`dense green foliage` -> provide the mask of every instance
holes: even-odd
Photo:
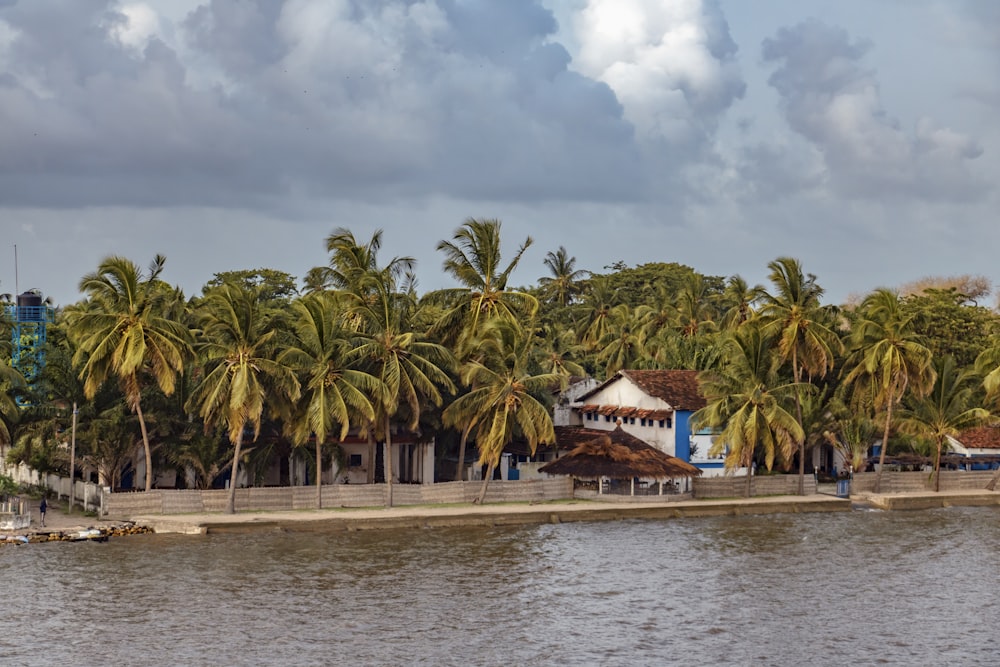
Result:
[[[601,273],[582,271],[566,247],[533,257],[530,237],[507,255],[498,220],[469,219],[437,247],[454,287],[422,295],[415,292],[415,261],[403,256],[380,263],[381,231],[361,242],[347,229],[336,229],[326,240],[329,265],[304,269],[304,288],[288,273],[262,268],[217,273],[198,295],[189,299],[160,279],[164,258],[157,257],[146,273],[126,258],[109,258],[80,282],[85,299],[59,309],[49,332],[46,368],[28,387],[10,367],[11,347],[6,337],[0,347],[0,444],[9,445],[7,456],[42,470],[63,469],[73,403],[78,404],[77,459],[115,487],[132,472],[137,447],[145,452],[148,488],[153,469],[185,469],[193,484],[205,487],[240,463],[253,467],[313,441],[317,467],[348,432],[369,434],[379,442],[389,440],[393,424],[449,444],[461,470],[467,440],[478,449],[481,464],[493,467],[502,448],[515,438],[534,446],[554,439],[548,412],[554,387],[584,373],[603,380],[622,368],[699,369],[708,403],[697,422],[720,433],[730,463],[788,470],[807,459],[810,447],[830,443],[861,466],[873,438],[882,437],[893,450],[940,451],[955,428],[987,419],[1000,394],[1000,317],[954,287],[927,286],[906,296],[878,289],[854,307],[824,303],[819,281],[791,257],[768,263],[770,285],[749,285],[739,276],[708,276],[680,263],[612,264]],[[509,284],[512,271],[537,266],[537,284],[515,288]],[[15,396],[30,396],[29,407],[16,407]]]

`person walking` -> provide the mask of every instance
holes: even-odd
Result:
[[[39,505],[39,510],[41,525],[43,527],[45,527],[45,520],[47,509],[47,503],[45,497],[43,497]]]

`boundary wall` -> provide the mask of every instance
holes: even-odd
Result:
[[[56,494],[58,498],[68,500],[70,493],[70,478],[52,474],[41,473],[29,467],[25,464],[9,465],[2,463],[0,467],[0,472],[11,477],[16,483],[31,486],[45,488]],[[104,491],[98,484],[76,480],[73,488],[75,503],[88,511],[101,512],[101,503]]]
[[[746,487],[746,475],[742,476],[724,476],[701,478],[694,478],[693,483],[693,491],[695,499],[716,498],[745,497]],[[760,475],[752,477],[750,496],[797,495],[799,478],[797,474],[783,474],[781,475]],[[815,477],[807,474],[804,479],[804,494],[812,495],[817,493],[817,485]]]
[[[128,517],[134,515],[224,512],[228,498],[229,490],[154,490],[149,492],[103,493],[104,515],[110,517]],[[257,487],[236,489],[235,511],[280,511],[316,509],[316,486],[293,487]],[[573,478],[566,477],[541,480],[511,481],[490,481],[484,502],[492,503],[545,501],[573,498]],[[393,506],[470,503],[480,494],[481,481],[436,483],[432,485],[416,484],[393,484]],[[356,485],[335,484],[322,486],[322,509],[373,507],[385,506],[386,484]]]
[[[883,473],[880,494],[922,493],[934,491],[933,473],[928,471],[906,472],[887,471]],[[988,483],[994,475],[996,471],[965,471],[941,470],[940,492],[975,490],[985,490]],[[854,474],[851,485],[851,493],[874,493],[876,472],[867,472]]]

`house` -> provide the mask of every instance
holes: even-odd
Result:
[[[948,436],[947,440],[951,454],[942,457],[942,464],[959,466],[969,470],[975,470],[996,468],[1000,461],[1000,425],[985,425],[960,432],[956,437]]]
[[[621,370],[604,382],[578,395],[569,404],[569,416],[567,425],[612,432],[620,423],[622,430],[664,453],[695,465],[707,475],[724,474],[724,456],[709,457],[712,435],[706,432],[693,433],[690,424],[691,414],[706,405],[697,381],[698,370]]]

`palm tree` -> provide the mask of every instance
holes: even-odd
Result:
[[[693,337],[700,333],[714,330],[716,326],[713,320],[714,310],[710,298],[709,286],[700,274],[693,273],[685,278],[683,285],[676,298],[677,320],[677,327],[684,337]]]
[[[620,369],[633,367],[636,361],[643,356],[645,342],[642,330],[641,317],[635,317],[631,308],[626,304],[619,304],[611,309],[608,317],[609,321],[608,330],[599,342],[600,351],[597,356],[597,361],[605,364],[605,376],[610,377]]]
[[[288,421],[293,442],[300,445],[313,435],[316,443],[316,486],[317,510],[322,508],[321,492],[322,447],[331,432],[335,432],[341,442],[348,433],[352,422],[369,424],[375,420],[374,403],[382,402],[382,387],[375,377],[352,366],[349,360],[352,350],[348,333],[337,326],[341,319],[335,296],[328,293],[318,292],[306,296],[293,303],[296,344],[282,352],[277,361],[299,371],[302,375],[303,394],[294,419]]]
[[[776,372],[776,362],[772,353],[774,341],[762,327],[751,324],[733,331],[723,339],[724,363],[716,370],[702,372],[698,379],[707,404],[691,416],[692,429],[709,428],[719,431],[709,453],[714,456],[727,450],[725,464],[727,468],[747,467],[746,496],[750,495],[750,474],[757,451],[761,450],[765,467],[770,471],[776,460],[791,460],[794,443],[801,442],[804,436],[801,426],[785,406],[797,386],[781,383]]]
[[[85,379],[84,390],[87,398],[92,399],[102,384],[111,376],[118,378],[129,407],[138,417],[145,456],[145,491],[152,489],[152,459],[147,427],[141,404],[142,383],[148,371],[165,396],[173,393],[177,374],[182,373],[185,359],[192,351],[190,330],[181,323],[164,315],[170,311],[178,294],[159,279],[166,258],[157,254],[144,277],[139,267],[124,257],[109,257],[100,264],[97,271],[83,277],[79,289],[90,297],[89,304],[72,314],[70,326],[80,341],[73,359],[74,366],[81,368],[80,377]]]
[[[495,319],[482,334],[480,341],[482,353],[478,359],[467,361],[461,373],[463,383],[472,388],[469,392],[455,400],[444,412],[445,423],[464,424],[476,429],[475,442],[480,455],[478,464],[488,466],[477,502],[483,502],[490,481],[504,448],[518,433],[525,438],[533,454],[538,444],[555,443],[554,429],[548,409],[534,395],[549,391],[560,382],[560,375],[553,373],[533,375],[528,370],[530,358],[530,340],[514,323]]]
[[[588,271],[575,269],[576,257],[569,257],[565,247],[560,246],[557,252],[548,252],[542,263],[549,268],[552,277],[543,277],[538,280],[544,294],[553,302],[562,307],[568,306],[580,292],[579,281],[589,275]]]
[[[528,236],[507,266],[501,269],[501,221],[494,219],[481,219],[469,218],[455,233],[452,241],[440,241],[436,248],[445,254],[443,269],[460,283],[460,288],[442,290],[434,294],[436,298],[451,304],[451,308],[433,329],[431,333],[440,333],[446,342],[457,342],[460,357],[464,356],[461,351],[467,340],[476,336],[483,325],[493,318],[502,318],[514,323],[527,321],[533,318],[538,308],[538,301],[528,293],[508,289],[508,281],[525,251],[534,242]]]
[[[274,402],[298,400],[301,389],[292,369],[274,359],[277,331],[261,314],[258,290],[230,282],[209,291],[199,312],[202,328],[202,339],[198,346],[205,368],[202,379],[192,392],[186,404],[188,410],[197,410],[208,429],[222,423],[227,428],[229,440],[234,446],[227,513],[235,513],[235,496],[238,470],[245,428],[252,426],[254,441],[259,436],[262,418],[268,399]]]
[[[381,270],[369,272],[360,284],[364,291],[348,294],[349,310],[358,317],[359,326],[352,358],[362,362],[379,381],[382,400],[374,403],[376,431],[381,431],[385,445],[386,505],[392,506],[392,456],[391,423],[402,405],[408,409],[407,429],[417,429],[424,400],[430,400],[435,406],[442,403],[441,387],[453,393],[454,385],[445,370],[453,364],[453,358],[448,349],[439,344],[427,341],[411,328],[411,322],[416,304],[413,293],[405,284],[397,291],[397,276],[391,264]]]
[[[909,390],[918,398],[923,396],[932,388],[935,378],[931,352],[922,344],[912,327],[912,317],[903,314],[897,292],[883,288],[872,293],[861,303],[861,318],[855,326],[852,336],[852,353],[848,366],[850,370],[845,377],[845,384],[858,387],[867,395],[871,395],[874,407],[885,409],[885,419],[878,471],[876,475],[875,492],[879,494],[882,473],[891,430],[894,408]]]
[[[307,290],[316,291],[325,289],[346,290],[356,289],[358,285],[370,272],[378,270],[377,262],[378,253],[382,246],[383,230],[379,229],[373,232],[371,239],[366,243],[359,243],[351,231],[345,228],[337,228],[326,238],[326,250],[330,253],[329,266],[313,268],[306,277]],[[393,271],[401,274],[412,269],[415,261],[410,257],[395,257],[389,265]]]
[[[975,377],[972,372],[959,370],[953,357],[949,355],[935,361],[936,380],[930,393],[925,396],[915,398],[899,412],[900,430],[915,436],[928,438],[934,441],[936,449],[934,471],[936,493],[940,487],[940,462],[943,446],[948,437],[953,437],[963,430],[980,425],[990,418],[990,412],[980,407],[970,407],[973,399]]]
[[[200,489],[210,489],[213,482],[231,463],[228,450],[224,445],[224,441],[215,429],[208,433],[200,431],[185,433],[177,447],[173,448],[168,455],[168,459],[174,464],[192,472],[194,477],[195,486]]]
[[[596,349],[600,340],[606,335],[610,327],[610,313],[616,302],[616,295],[608,276],[593,276],[589,281],[580,308],[584,313],[579,325],[579,340],[589,350]]]
[[[22,375],[13,367],[0,360],[0,459],[4,454],[3,448],[12,443],[10,426],[18,422],[20,418],[20,411],[13,396],[13,391],[25,386],[25,381]]]
[[[769,263],[770,279],[776,291],[773,295],[765,291],[761,295],[762,304],[759,316],[769,334],[776,337],[780,361],[791,363],[793,381],[798,387],[802,384],[804,371],[811,378],[822,377],[833,368],[835,352],[842,347],[838,336],[827,323],[830,318],[828,310],[822,307],[819,300],[823,292],[812,274],[805,275],[798,260],[783,257]],[[803,439],[799,444],[799,494],[804,495],[805,444]],[[797,390],[795,396],[796,417],[801,428],[802,422],[801,399]]]
[[[721,299],[721,303],[725,310],[722,316],[720,323],[722,329],[729,329],[739,326],[749,320],[755,313],[754,309],[756,304],[766,292],[764,287],[758,284],[751,287],[740,275],[733,275],[727,281]]]

